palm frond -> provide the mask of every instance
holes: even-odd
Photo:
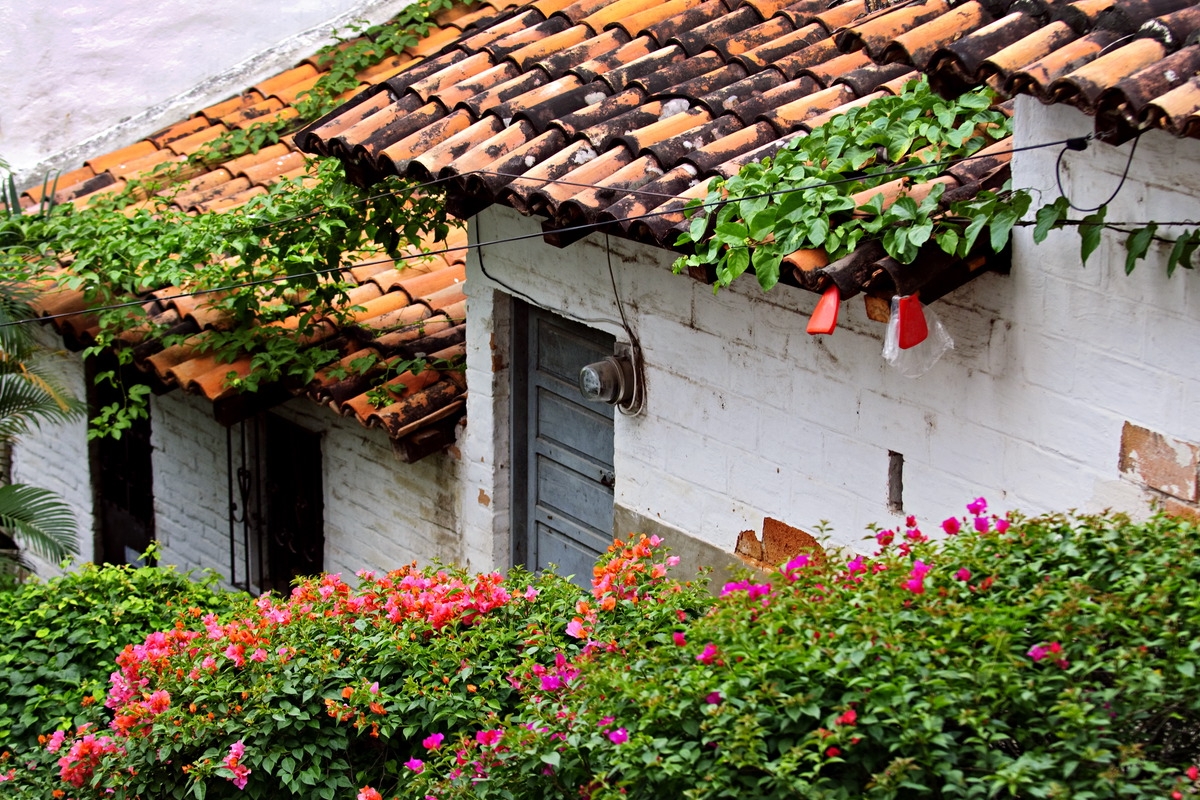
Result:
[[[25,375],[0,375],[0,438],[10,438],[40,426],[43,421],[54,423],[65,422],[76,416],[81,407],[79,403],[55,392],[48,391],[39,383],[31,381]]]
[[[78,553],[78,544],[75,533],[76,525],[73,513],[58,495],[48,490],[22,484],[0,486],[0,528],[9,534],[23,550],[27,550],[49,561],[58,561],[69,555]]]

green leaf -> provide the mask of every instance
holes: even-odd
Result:
[[[1036,222],[1033,233],[1035,243],[1043,243],[1051,229],[1061,228],[1061,222],[1066,216],[1069,206],[1069,202],[1066,197],[1061,196],[1053,203],[1045,205],[1036,212]]]
[[[1157,224],[1152,223],[1132,233],[1126,238],[1125,245],[1127,253],[1125,264],[1125,274],[1130,274],[1136,266],[1136,262],[1145,257],[1157,231]]]
[[[1103,230],[1103,223],[1107,210],[1107,205],[1094,213],[1084,217],[1079,226],[1079,233],[1081,240],[1081,262],[1085,267],[1088,259],[1093,254],[1100,244]]]
[[[1200,243],[1200,231],[1193,231],[1190,233],[1181,235],[1176,241],[1169,256],[1167,267],[1168,276],[1172,276],[1176,267],[1180,265],[1187,269],[1194,269],[1191,260],[1193,255]]]

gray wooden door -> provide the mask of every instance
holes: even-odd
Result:
[[[611,543],[613,518],[613,406],[585,401],[578,390],[578,374],[582,366],[613,354],[614,338],[523,303],[518,308],[515,321],[514,446],[514,562],[539,571],[554,563],[561,575],[574,575],[579,585],[589,585],[595,560]]]

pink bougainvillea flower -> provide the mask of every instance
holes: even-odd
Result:
[[[723,698],[720,692],[715,691],[706,696],[706,703],[710,705],[715,705],[721,703]]]
[[[373,682],[369,688],[369,693],[373,695],[377,695],[380,691],[380,687],[378,682]]]
[[[665,561],[667,567],[672,567],[677,566],[680,562],[680,558],[677,556],[668,556]]]
[[[1048,649],[1040,645],[1035,645],[1028,650],[1027,654],[1034,662],[1038,662],[1045,658],[1049,653]]]
[[[663,540],[659,536],[655,535],[651,535],[648,541],[651,547],[657,547],[661,544]]]
[[[233,775],[228,779],[240,790],[244,790],[248,782],[248,778],[251,773],[250,769],[241,763],[245,750],[244,743],[240,740],[231,745],[229,752],[222,763]]]
[[[355,800],[382,800],[381,794],[375,789],[369,786],[362,788],[358,794]]]
[[[266,661],[268,657],[268,654],[266,650],[260,647],[255,649],[250,658],[253,661],[261,663]]]
[[[1010,526],[1009,520],[1001,518],[996,520],[995,524],[995,528],[997,532],[1002,534],[1006,532]]]
[[[990,521],[987,517],[981,516],[976,516],[974,519],[974,528],[977,533],[986,533],[990,528]]]
[[[1058,641],[1054,641],[1049,643],[1048,648],[1049,652],[1055,654],[1059,654],[1062,650],[1062,645]]]
[[[436,750],[440,748],[444,739],[444,734],[440,733],[441,732],[432,734],[425,738],[422,742],[423,747],[430,750]]]
[[[523,596],[526,601],[532,601],[538,596],[539,592],[535,587],[529,586],[525,591]]]
[[[852,726],[856,724],[857,718],[856,710],[852,708],[843,713],[836,719],[836,723],[840,725],[845,725]]]
[[[608,738],[615,744],[624,744],[628,739],[628,733],[624,726],[611,731],[607,734]]]
[[[676,631],[672,634],[672,638],[675,645],[682,647],[686,645],[686,638],[684,633]]]
[[[615,718],[611,716],[602,717],[599,723],[601,727],[606,727],[614,722]]]
[[[1185,773],[1188,778],[1193,781],[1200,781],[1200,767],[1193,765],[1188,768]]]
[[[590,630],[583,624],[583,620],[579,617],[575,617],[566,625],[566,634],[575,638],[584,639],[589,636]]]
[[[878,544],[882,547],[887,547],[893,542],[895,534],[891,529],[878,532],[875,537]]]
[[[966,506],[967,510],[972,514],[978,516],[986,513],[987,507],[987,503],[984,497],[978,497]]]
[[[419,774],[424,771],[425,765],[423,761],[414,757],[403,763],[405,767],[415,773]]]
[[[944,532],[949,535],[957,535],[961,529],[961,524],[958,518],[954,517],[950,517],[942,521],[941,526]]]
[[[146,706],[151,713],[156,714],[161,714],[170,708],[170,694],[165,690],[159,690],[152,693],[147,699]]]
[[[960,568],[956,573],[956,578],[961,581],[965,582],[969,581],[972,575],[971,571],[966,568]]]
[[[476,741],[482,745],[487,746],[493,746],[499,743],[503,737],[503,731],[498,729],[482,730],[476,733]]]
[[[847,565],[847,572],[852,576],[858,573],[864,573],[868,570],[864,563],[863,557],[860,555],[849,561]]]
[[[718,649],[712,642],[708,643],[700,654],[696,656],[696,660],[705,664],[712,664],[714,661],[718,653]]]
[[[66,732],[63,730],[56,730],[50,737],[45,748],[49,753],[56,753],[61,747],[66,737]]]

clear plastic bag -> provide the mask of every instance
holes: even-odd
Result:
[[[891,301],[889,320],[887,324],[882,354],[885,361],[906,377],[915,378],[925,374],[940,358],[946,350],[953,348],[953,341],[934,312],[920,304],[914,294],[904,297],[894,296]],[[926,335],[920,336],[923,327]]]

